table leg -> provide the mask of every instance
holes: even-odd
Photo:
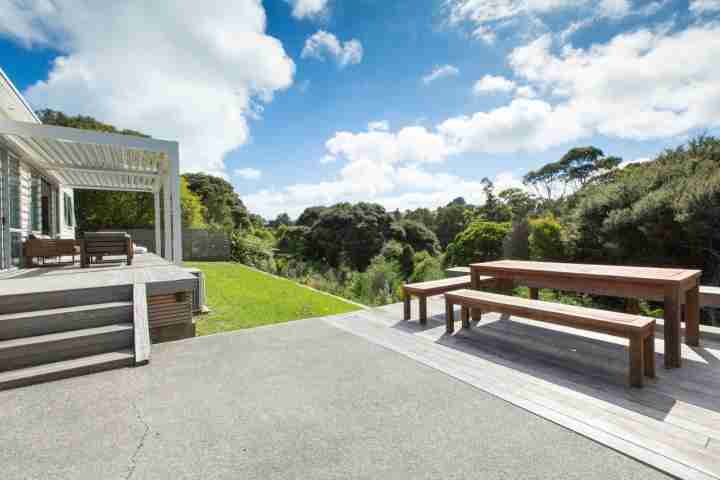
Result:
[[[470,328],[469,313],[469,308],[465,306],[461,306],[461,313],[462,327],[466,329]]]
[[[699,288],[697,285],[686,292],[685,313],[685,344],[693,346],[699,346]]]
[[[533,287],[529,288],[529,298],[534,300],[538,300],[539,298],[539,289],[537,288],[531,288]]]
[[[679,368],[681,365],[681,343],[680,326],[682,305],[681,305],[679,289],[674,288],[666,291],[664,299],[664,318],[665,368]]]
[[[514,283],[512,279],[498,279],[497,282],[497,287],[500,292],[507,295],[512,295],[512,291],[514,286]]]
[[[404,311],[404,315],[403,317],[405,321],[410,320],[411,314],[411,295],[405,292],[403,295]]]
[[[479,273],[471,268],[471,288],[475,290],[479,290],[480,288]],[[479,321],[481,318],[481,311],[476,308],[470,308],[470,315],[473,321]]]
[[[446,333],[451,335],[454,331],[454,314],[453,305],[450,301],[446,299]]]
[[[427,297],[423,296],[419,296],[419,318],[420,324],[425,325],[427,322]]]
[[[649,335],[647,335],[643,341],[644,343],[643,347],[644,359],[644,368],[645,376],[649,378],[655,378],[655,349],[654,345],[655,341],[655,337],[654,333],[655,331],[654,326]]]

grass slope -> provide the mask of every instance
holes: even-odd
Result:
[[[290,321],[300,319],[338,314],[358,310],[358,306],[343,301],[334,297],[311,290],[291,281],[277,278],[255,271],[237,263],[227,262],[186,262],[187,266],[201,269],[205,273],[208,304],[212,311],[209,315],[197,317],[197,335],[206,335],[215,333]]]

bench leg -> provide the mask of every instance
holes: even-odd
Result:
[[[539,289],[537,288],[529,288],[529,298],[534,300],[538,300],[539,298]]]
[[[469,313],[469,308],[465,306],[461,306],[461,313],[462,327],[465,328],[470,328]]]
[[[446,299],[446,333],[451,335],[454,331],[454,311],[452,302],[451,302]]]
[[[654,326],[649,335],[646,336],[644,340],[643,350],[644,354],[644,372],[646,377],[651,378],[655,378],[655,347]]]
[[[477,308],[471,308],[470,311],[470,315],[473,321],[480,321],[482,317],[482,313],[481,309]]]
[[[420,324],[425,325],[427,322],[427,297],[423,296],[419,297],[419,311],[420,309],[419,316]]]
[[[630,337],[629,350],[630,365],[629,374],[629,386],[641,388],[643,386],[644,366],[644,339],[639,335],[634,335]]]
[[[685,310],[685,344],[692,346],[699,346],[699,289],[697,285],[695,287],[687,291],[686,295]]]
[[[406,321],[410,320],[411,314],[411,297],[408,293],[404,293],[403,298],[404,308],[403,319]]]

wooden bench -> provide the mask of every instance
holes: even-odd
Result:
[[[411,316],[411,297],[414,296],[418,298],[419,302],[419,320],[421,324],[426,324],[427,320],[427,298],[431,296],[438,295],[455,290],[471,288],[471,277],[467,274],[466,276],[449,278],[438,280],[403,285],[404,315],[404,320],[409,320]],[[481,282],[486,284],[492,282],[492,277],[481,277]]]
[[[85,232],[81,244],[81,267],[85,268],[89,267],[91,263],[102,263],[104,256],[125,256],[127,265],[131,266],[134,254],[134,249],[131,236],[124,232]]]
[[[705,286],[701,285],[699,288],[699,302],[701,307],[705,307],[720,308],[720,287],[714,286]]]
[[[494,312],[596,332],[629,339],[629,355],[630,359],[629,382],[632,387],[643,387],[643,376],[655,378],[655,353],[654,342],[655,320],[648,317],[571,305],[560,304],[472,290],[460,290],[455,292],[445,294],[446,304],[446,332],[451,335],[454,330],[454,305],[461,305],[461,316],[463,327],[470,328],[469,311],[472,308],[487,312]]]
[[[73,264],[75,261],[75,257],[79,252],[79,248],[76,240],[71,239],[31,238],[23,242],[23,250],[24,264],[27,268],[33,266],[33,258],[38,258],[43,259],[43,264],[46,258],[54,257],[59,258],[63,256],[71,256]]]

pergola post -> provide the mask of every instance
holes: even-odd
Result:
[[[182,235],[181,212],[180,189],[179,146],[177,142],[171,142],[168,151],[169,164],[170,196],[171,201],[170,205],[172,229],[172,261],[178,265],[182,264]]]
[[[154,198],[154,213],[155,235],[155,254],[162,255],[162,222],[161,213],[160,194],[160,190],[158,189],[153,192]]]
[[[169,261],[173,261],[172,244],[171,207],[170,188],[170,179],[168,174],[166,174],[163,179],[163,186],[162,190],[163,196],[163,214],[164,219],[163,226],[163,234],[164,244],[163,257]]]

